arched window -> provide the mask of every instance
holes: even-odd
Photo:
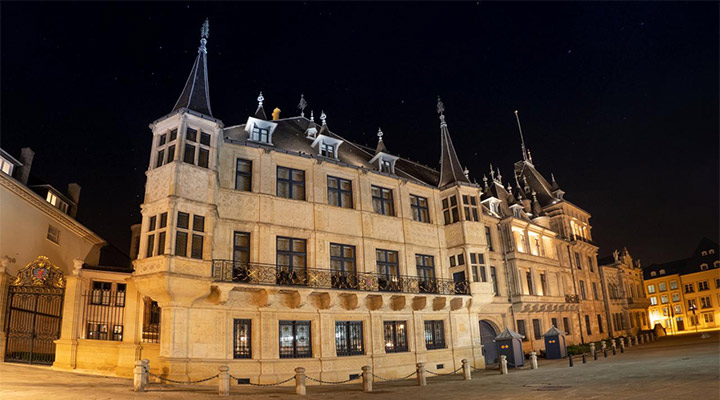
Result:
[[[704,263],[700,265],[700,270],[705,271],[703,270],[708,270],[709,267],[707,263]]]
[[[665,270],[663,269],[662,268],[659,272],[660,275],[664,275],[665,274]]]
[[[651,271],[650,275],[654,277],[655,276],[657,275],[655,271]]]
[[[704,256],[706,256],[708,254],[707,251],[701,251],[701,255]]]
[[[708,251],[709,254],[714,254],[715,252],[715,250],[713,249],[711,249],[709,250]]]

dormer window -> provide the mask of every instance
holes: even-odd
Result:
[[[320,147],[320,155],[326,157],[333,157],[334,159],[335,153],[335,146],[326,143],[322,143]]]
[[[715,250],[713,249],[709,249],[708,251],[709,255],[710,253],[711,255],[715,253]]]
[[[252,127],[251,140],[257,141],[260,142],[268,143],[270,142],[269,137],[270,131],[268,128],[264,128],[256,126]]]
[[[707,256],[708,254],[708,252],[706,251],[701,251],[701,255],[703,256]]]
[[[392,166],[390,161],[386,159],[380,159],[379,162],[380,172],[392,173]]]
[[[320,134],[315,137],[311,146],[318,149],[318,155],[324,157],[336,159],[338,158],[338,149],[343,142],[343,140],[321,134]]]
[[[665,270],[663,269],[662,269],[659,271],[660,275],[664,275],[665,274]]]
[[[657,275],[655,271],[651,271],[650,274],[650,275],[654,277],[655,276]]]
[[[371,165],[376,163],[378,171],[385,173],[391,174],[395,174],[395,170],[394,170],[396,159],[397,161],[398,157],[382,152],[378,152],[370,161]]]
[[[48,191],[46,198],[47,202],[51,204],[59,209],[64,213],[67,213],[69,206],[67,203],[62,200],[55,194],[51,191]]]
[[[244,129],[249,134],[248,140],[251,141],[271,145],[273,145],[272,140],[273,133],[278,124],[271,121],[267,121],[253,117],[249,117]]]

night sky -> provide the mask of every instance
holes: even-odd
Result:
[[[513,163],[522,157],[513,110],[519,109],[527,146],[531,149],[537,169],[548,177],[553,172],[569,200],[592,214],[593,236],[603,256],[625,246],[646,265],[688,256],[702,237],[719,238],[719,54],[718,3],[364,3],[342,4],[314,3],[1,3],[1,147],[17,157],[21,147],[30,146],[36,153],[32,172],[63,191],[70,181],[83,185],[78,220],[124,251],[129,247],[130,225],[138,222],[151,143],[149,123],[171,111],[181,91],[197,52],[201,24],[209,16],[208,63],[213,114],[228,126],[244,123],[257,106],[256,95],[262,89],[267,109],[281,107],[283,117],[294,115],[301,92],[317,115],[324,108],[330,129],[354,141],[374,147],[379,125],[390,152],[437,167],[440,154],[439,123],[435,109],[437,95],[442,95],[451,134],[462,163],[480,183],[491,162],[509,179]]]

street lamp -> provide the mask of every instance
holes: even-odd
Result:
[[[693,312],[693,321],[695,326],[696,334],[698,331],[698,324],[699,322],[696,317],[696,313],[697,307],[695,303],[691,303],[688,309]]]

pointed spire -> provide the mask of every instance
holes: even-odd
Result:
[[[304,114],[304,110],[307,106],[308,105],[305,99],[304,98],[304,94],[301,94],[301,98],[298,104],[297,108],[301,110],[301,112],[300,116],[302,117],[306,116]]]
[[[502,186],[502,176],[500,171],[498,167],[497,170],[497,177],[498,181]],[[510,185],[510,183],[507,184]]]
[[[377,134],[378,138],[378,142],[375,153],[376,155],[380,153],[380,152],[387,153],[388,153],[388,151],[386,147],[382,138],[384,134],[383,133],[380,127]]]
[[[552,183],[551,190],[555,190],[560,189],[559,185],[558,185],[557,181],[556,181],[553,173],[551,173],[551,185]]]
[[[495,181],[495,172],[491,163],[490,163],[489,167],[490,171],[490,173],[489,171],[492,180]]]
[[[258,103],[258,107],[255,113],[255,118],[266,120],[268,119],[264,110],[263,103],[265,99],[262,93],[262,91],[260,91],[258,96],[257,99]]]
[[[515,110],[514,113],[515,114],[518,127],[521,140],[521,148],[524,162],[525,161],[529,161],[528,153],[526,149],[523,135],[520,122],[519,119],[518,110]]]
[[[197,56],[183,90],[171,112],[184,108],[204,114],[212,117],[209,95],[209,88],[207,66],[207,50],[206,46],[209,35],[209,21],[206,19],[201,29],[201,34],[200,45]]]
[[[439,187],[443,187],[449,184],[460,182],[471,183],[465,175],[451,140],[444,114],[445,107],[439,96],[437,102],[437,110],[441,122],[440,126],[441,130],[441,147],[440,174]]]

